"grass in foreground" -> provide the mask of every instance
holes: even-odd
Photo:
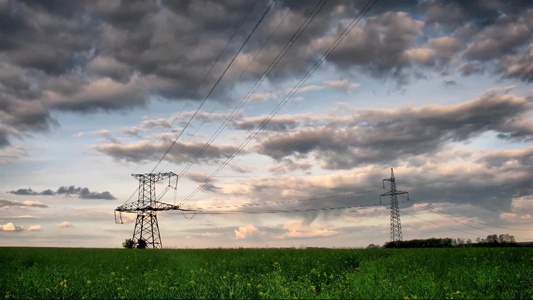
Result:
[[[402,299],[429,298],[451,299],[472,298],[533,298],[533,248],[461,248],[439,249],[224,249],[186,250],[68,249],[64,248],[0,248],[0,263],[3,267],[0,286],[4,298],[172,298],[398,298]]]

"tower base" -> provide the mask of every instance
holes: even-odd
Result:
[[[137,246],[140,240],[144,240],[146,243],[146,248],[151,248],[158,249],[162,248],[162,244],[160,234],[157,218],[156,212],[150,211],[137,214],[136,222],[133,237],[133,241]]]

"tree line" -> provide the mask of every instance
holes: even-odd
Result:
[[[518,246],[514,237],[514,236],[507,234],[501,234],[499,235],[493,234],[484,239],[478,237],[474,242],[470,239],[465,240],[460,238],[455,239],[449,238],[416,239],[405,241],[392,241],[384,244],[383,248],[440,248],[463,247],[511,247]],[[370,248],[378,248],[378,246],[372,244],[367,247]]]

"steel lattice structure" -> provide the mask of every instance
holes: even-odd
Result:
[[[391,242],[398,241],[402,241],[402,231],[401,224],[399,207],[397,195],[403,194],[407,194],[408,198],[408,192],[396,190],[396,183],[393,168],[391,168],[391,177],[389,178],[383,179],[383,188],[385,188],[385,181],[390,181],[390,188],[389,192],[384,193],[380,195],[380,203],[381,201],[381,197],[386,196],[390,196],[390,238]]]
[[[138,245],[141,240],[145,241],[148,248],[162,248],[162,244],[157,217],[157,211],[182,210],[179,205],[174,205],[158,201],[156,197],[155,184],[160,181],[167,179],[169,180],[169,187],[177,189],[178,175],[172,172],[158,173],[134,174],[131,175],[139,181],[138,198],[136,201],[120,206],[115,209],[115,222],[120,224],[124,223],[122,219],[122,213],[137,213],[136,222],[132,239],[135,245]]]

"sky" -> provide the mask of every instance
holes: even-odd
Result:
[[[533,241],[533,185],[531,179],[533,148],[533,1],[378,1],[366,12],[367,1],[263,1],[259,0],[199,1],[42,1],[0,0],[0,246],[31,246],[120,248],[123,241],[133,235],[135,214],[122,214],[126,224],[115,224],[114,208],[137,200],[138,181],[131,174],[173,172],[179,175],[177,190],[169,189],[167,180],[155,185],[160,201],[203,213],[168,211],[157,213],[164,248],[257,247],[364,247],[389,241],[390,219],[390,198],[379,196],[390,188],[381,181],[395,172],[397,189],[409,192],[409,197],[398,196],[404,240],[437,237],[470,239],[483,238],[490,234],[513,234],[517,241]]]

